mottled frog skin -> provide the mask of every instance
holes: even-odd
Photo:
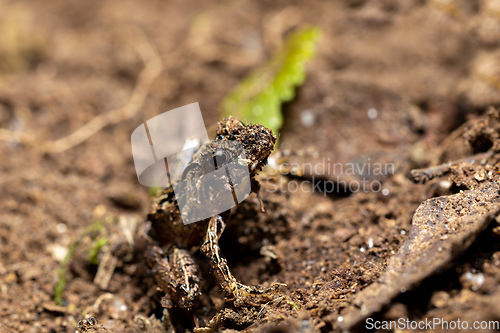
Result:
[[[191,202],[200,198],[183,195],[175,196],[172,186],[157,191],[148,214],[148,220],[152,224],[148,234],[151,242],[146,254],[147,260],[157,285],[165,294],[161,302],[164,307],[178,306],[187,310],[191,309],[200,293],[200,274],[197,263],[191,255],[191,250],[198,248],[208,257],[212,270],[224,291],[233,298],[235,306],[259,304],[269,300],[276,291],[280,284],[275,283],[269,289],[263,289],[257,286],[247,286],[240,283],[233,277],[219,247],[218,242],[231,216],[230,210],[224,212],[198,222],[184,225],[179,210],[179,202]],[[240,121],[230,118],[219,122],[215,140],[201,146],[185,169],[179,181],[194,179],[204,175],[233,161],[234,173],[251,178],[246,182],[251,188],[237,189],[246,193],[258,193],[260,187],[255,177],[262,169],[274,147],[276,138],[272,131],[258,124],[245,125]],[[221,187],[198,188],[198,193],[215,201],[223,191],[236,189],[224,173],[216,183]],[[195,186],[201,186],[194,182]],[[237,159],[236,168],[234,163]]]

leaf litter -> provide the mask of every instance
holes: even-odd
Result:
[[[344,330],[351,330],[360,325],[367,318],[384,309],[398,296],[419,286],[424,280],[449,268],[457,258],[465,252],[484,230],[497,221],[500,210],[500,186],[497,160],[500,141],[498,135],[500,113],[498,109],[490,108],[484,116],[472,119],[465,124],[463,137],[469,143],[470,152],[478,155],[452,162],[445,163],[436,176],[440,177],[451,172],[450,180],[453,186],[460,193],[432,198],[425,201],[418,207],[413,216],[410,234],[398,251],[390,260],[385,270],[377,280],[355,296],[350,307],[343,312],[338,327]],[[465,278],[473,283],[482,284],[484,279],[482,273],[476,277],[470,272],[465,274]],[[426,170],[434,171],[440,168],[431,167]],[[417,182],[423,179],[418,177],[412,178]],[[433,173],[423,171],[426,177]],[[418,172],[413,171],[412,176],[417,176]]]

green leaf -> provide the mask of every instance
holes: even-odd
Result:
[[[298,30],[288,37],[283,48],[277,51],[268,63],[259,68],[242,81],[238,87],[222,101],[223,117],[231,116],[247,122],[258,123],[269,128],[276,134],[284,122],[281,110],[281,103],[292,101],[295,96],[295,88],[303,83],[305,79],[305,65],[315,54],[317,40],[322,33],[318,27],[307,27]]]
[[[65,257],[62,262],[61,262],[57,271],[58,279],[54,287],[54,302],[58,305],[63,307],[63,294],[66,286],[67,280],[68,267],[78,247],[86,236],[92,233],[105,231],[105,227],[103,223],[99,221],[96,221],[89,226],[88,226],[78,238],[71,244]],[[95,260],[97,260],[97,256],[98,252],[102,246],[104,241],[104,237],[100,237],[96,243],[93,247],[96,251]],[[92,260],[92,252],[91,254],[91,262]],[[106,243],[108,238],[105,238]]]
[[[55,285],[54,290],[54,300],[57,305],[63,306],[63,297],[62,297],[67,281],[67,268],[78,246],[81,242],[83,238],[81,235],[75,242],[73,242],[69,248],[68,252],[63,260],[60,265],[57,271],[58,279]]]
[[[101,236],[103,237],[98,237],[94,242],[89,252],[89,261],[93,264],[98,265],[99,261],[98,256],[103,246],[104,246],[108,244],[108,238],[105,236]]]
[[[149,197],[152,198],[155,196],[159,188],[160,187],[150,187],[149,190]]]

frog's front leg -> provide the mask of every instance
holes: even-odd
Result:
[[[242,284],[235,279],[232,275],[227,264],[227,260],[222,255],[218,242],[225,228],[225,224],[222,217],[218,215],[210,219],[206,235],[201,250],[210,260],[210,265],[220,284],[224,291],[234,297],[234,305],[239,306],[247,304],[257,306],[272,299],[277,292],[277,289],[284,284],[275,283],[267,289],[263,289],[257,286],[249,286]]]
[[[159,246],[154,245],[149,247],[146,253],[147,259],[153,276],[157,284],[166,295],[161,298],[161,303],[163,307],[171,308],[175,303],[182,308],[190,311],[196,299],[200,293],[199,279],[199,270],[197,265],[189,252],[171,245],[166,254]]]

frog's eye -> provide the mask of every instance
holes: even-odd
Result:
[[[212,168],[217,169],[222,166],[226,163],[228,159],[227,152],[223,149],[216,149],[213,155],[211,160],[209,162],[211,167],[214,167]]]

